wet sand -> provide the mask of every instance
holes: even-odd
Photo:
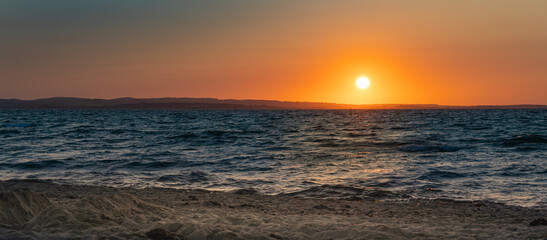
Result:
[[[468,201],[411,199],[400,201],[386,200],[375,196],[382,195],[372,190],[365,198],[331,199],[310,198],[309,192],[273,196],[260,194],[251,190],[241,190],[233,192],[215,192],[200,190],[109,188],[92,186],[62,185],[38,181],[0,181],[0,239],[547,239],[547,225],[540,218],[547,218],[547,209],[517,207],[484,201]]]

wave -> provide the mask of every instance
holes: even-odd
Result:
[[[115,134],[122,134],[126,132],[122,129],[116,129],[111,131],[110,132],[110,133]]]
[[[119,167],[120,168],[138,169],[149,170],[153,170],[167,168],[173,167],[185,162],[181,161],[164,161],[156,160],[154,161],[133,161],[125,164]]]
[[[37,125],[33,123],[2,123],[4,124],[0,124],[0,127],[6,127],[21,128],[32,127]]]
[[[217,130],[207,130],[202,133],[206,135],[207,136],[216,137],[220,137],[234,132],[229,131]]]
[[[11,168],[20,169],[42,169],[57,168],[67,164],[66,163],[62,161],[56,160],[47,160],[43,161],[33,161],[17,163],[9,164],[4,164],[7,166]]]
[[[324,142],[326,143],[322,143],[318,145],[319,147],[332,148],[342,147],[344,146],[335,142]]]
[[[192,171],[189,175],[188,180],[192,182],[205,181],[209,180],[208,179],[209,174],[206,173],[201,171]]]
[[[534,134],[529,134],[527,135],[520,135],[507,139],[502,139],[502,145],[507,146],[517,146],[523,144],[543,144],[547,143],[547,137],[542,135]]]
[[[364,137],[373,136],[377,136],[377,134],[375,133],[361,133],[349,132],[351,133],[347,133],[346,136],[352,138]]]
[[[70,130],[66,132],[63,133],[66,134],[83,134],[92,133],[98,130],[96,129],[95,129],[91,126],[82,126]]]
[[[119,129],[114,129],[110,130],[110,133],[113,134],[119,134],[132,133],[136,134],[140,133],[140,131],[135,129],[117,128]]]
[[[424,180],[439,179],[454,178],[458,178],[465,177],[466,175],[459,173],[450,171],[434,170],[423,174],[417,179]]]
[[[512,164],[512,165],[502,168],[496,171],[497,175],[504,176],[520,176],[534,174],[542,174],[547,172],[547,169],[543,169],[542,167],[535,164],[529,165],[516,164]]]
[[[174,175],[164,175],[158,178],[157,181],[162,182],[185,182],[189,183],[200,182],[205,182],[210,180],[211,176],[208,174],[204,172],[200,171],[193,171],[191,172],[186,174]]]
[[[439,145],[435,144],[427,145],[418,145],[408,144],[410,145],[405,145],[400,147],[399,149],[405,152],[453,152],[458,151],[462,149],[462,147],[453,146],[447,145]]]
[[[0,129],[0,135],[18,134],[22,132],[16,129]]]
[[[179,134],[174,136],[170,136],[166,137],[169,139],[178,140],[183,140],[188,139],[200,137],[198,135],[191,133],[182,133],[184,134]]]

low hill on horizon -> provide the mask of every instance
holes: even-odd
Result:
[[[0,99],[0,109],[189,109],[218,110],[249,109],[547,109],[547,105],[491,105],[459,106],[427,104],[345,104],[314,102],[299,102],[268,100],[247,100],[204,98],[136,98],[96,99],[64,97],[49,98],[30,100],[8,99]]]

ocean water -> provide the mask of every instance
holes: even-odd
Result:
[[[307,190],[325,197],[336,197],[343,192],[359,189],[379,189],[401,198],[445,198],[461,200],[489,200],[513,205],[543,207],[547,206],[547,110],[361,110],[355,111],[333,110],[166,111],[136,110],[0,110],[0,179],[37,179],[64,183],[132,187],[200,188],[214,190],[228,190],[252,188],[267,194],[289,193]]]

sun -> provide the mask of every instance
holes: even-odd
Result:
[[[363,76],[364,77],[359,77],[356,81],[356,83],[357,87],[361,89],[365,89],[369,87],[370,83],[369,79],[368,78]]]

